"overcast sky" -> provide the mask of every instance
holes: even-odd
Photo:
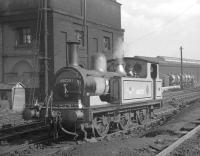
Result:
[[[179,48],[182,44],[183,48],[183,57],[186,58],[200,59],[200,0],[118,0],[118,2],[122,4],[122,9],[121,13],[122,19],[122,26],[125,30],[124,38],[125,38],[124,48],[124,52],[125,56],[133,56],[137,55],[148,56],[165,56],[180,57],[180,52]]]

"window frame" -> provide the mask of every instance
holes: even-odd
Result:
[[[21,48],[25,47],[29,47],[31,46],[33,42],[33,38],[32,31],[31,27],[27,26],[25,27],[18,27],[16,30],[16,47],[18,48],[23,47]]]
[[[109,36],[105,36],[104,34],[103,39],[103,50],[106,51],[111,51],[111,38]],[[109,42],[106,42],[107,41]]]
[[[80,30],[75,30],[75,36],[76,40],[80,43],[79,45],[80,47],[84,47],[85,43],[84,42],[84,32]],[[78,34],[80,34],[79,36],[78,38]]]

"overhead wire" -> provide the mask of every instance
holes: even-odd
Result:
[[[168,21],[164,26],[160,26],[159,28],[159,32],[161,28],[162,31],[163,28],[169,25],[174,22],[175,22],[176,19],[182,16],[188,11],[192,8],[194,7],[195,3],[189,6],[189,7],[185,9],[180,13]],[[157,30],[154,30],[145,34],[141,36],[136,39],[134,40],[136,41],[132,41],[128,43],[127,42],[127,46],[131,44],[135,43],[145,38],[153,35],[154,34],[158,32],[158,28]]]

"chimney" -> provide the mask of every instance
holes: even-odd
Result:
[[[75,66],[79,66],[79,64],[78,57],[79,59],[78,52],[78,48],[79,42],[72,41],[68,41],[70,42],[67,42],[68,50],[67,65]]]

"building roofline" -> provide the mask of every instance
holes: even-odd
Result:
[[[21,15],[27,13],[25,14],[30,13],[37,13],[38,10],[36,9],[28,9],[26,10],[18,10],[6,12],[0,12],[1,16],[0,15],[0,19],[3,18],[10,16],[17,15]],[[76,15],[69,12],[57,10],[58,9],[53,9],[49,8],[48,11],[51,12],[57,13],[63,15],[70,17],[75,18],[79,20],[83,20],[85,18],[82,16]],[[106,24],[96,21],[88,20],[87,18],[87,22],[101,26],[102,26],[106,27],[110,29],[114,29],[115,31],[119,31],[123,33],[125,32],[125,30],[121,28],[114,27],[107,24]],[[4,22],[3,19],[0,23],[3,23]]]
[[[157,56],[157,58],[161,61],[169,62],[173,62],[180,63],[181,59],[176,57],[162,56]],[[200,60],[192,59],[183,58],[183,62],[185,63],[194,64],[199,64],[200,66]]]

